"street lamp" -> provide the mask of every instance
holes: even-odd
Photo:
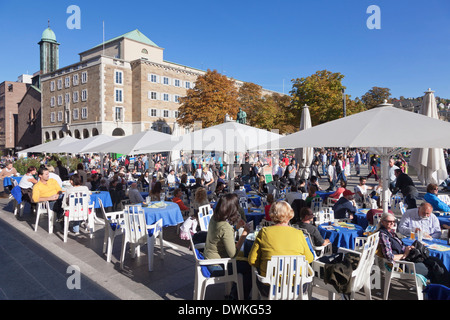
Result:
[[[345,94],[345,90],[346,89],[342,88],[343,102],[343,117],[346,117],[346,101]]]

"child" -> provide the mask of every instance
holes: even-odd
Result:
[[[180,239],[185,240],[190,240],[190,239],[197,231],[198,219],[197,214],[190,214],[190,215],[184,222],[181,226],[180,229]]]

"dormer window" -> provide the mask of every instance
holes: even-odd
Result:
[[[146,54],[148,54],[148,50],[144,48],[145,49],[142,49],[141,53]]]

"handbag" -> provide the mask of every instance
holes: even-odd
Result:
[[[417,240],[412,244],[413,248],[405,259],[407,261],[413,262],[416,263],[425,261],[429,256],[429,249],[425,246],[424,246],[422,242],[421,242]]]

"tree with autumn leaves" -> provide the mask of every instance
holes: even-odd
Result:
[[[235,119],[240,107],[247,113],[247,124],[256,127],[269,130],[278,129],[280,133],[292,133],[298,131],[300,123],[301,109],[305,104],[309,106],[312,124],[316,125],[343,117],[343,77],[343,75],[325,70],[318,71],[314,74],[307,77],[294,79],[290,96],[276,93],[263,93],[262,87],[253,83],[244,82],[239,88],[235,81],[215,71],[208,70],[204,75],[198,77],[194,87],[188,90],[186,96],[180,99],[179,117],[176,121],[182,126],[191,126],[197,121],[201,121],[204,128],[223,123],[226,114]],[[364,111],[371,107],[368,97],[374,93],[378,93],[371,102],[389,93],[389,89],[385,90],[378,90],[374,88],[361,98],[352,99],[345,93],[346,109],[346,116]]]

